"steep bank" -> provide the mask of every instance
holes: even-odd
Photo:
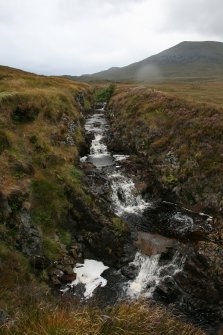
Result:
[[[217,110],[211,106],[191,105],[181,100],[142,87],[130,88],[118,88],[110,102],[108,113],[111,125],[111,135],[108,140],[108,144],[111,150],[120,151],[127,154],[134,153],[135,157],[128,159],[125,164],[126,170],[134,175],[137,188],[144,194],[144,198],[155,203],[155,208],[147,208],[144,213],[144,221],[141,228],[144,232],[161,234],[167,237],[175,238],[184,244],[185,263],[183,271],[176,276],[177,287],[171,282],[166,286],[160,288],[166,301],[173,301],[183,295],[182,305],[189,311],[196,313],[204,313],[208,319],[218,322],[223,319],[222,310],[222,267],[223,248],[222,233],[222,193],[221,189],[222,167],[221,149],[222,145],[222,110]],[[211,230],[208,223],[201,219],[202,215],[198,212],[204,212],[214,217]],[[183,209],[182,206],[187,207],[190,211]],[[176,201],[179,205],[171,203]]]
[[[129,88],[119,88],[112,100],[109,107],[109,115],[112,127],[111,147],[116,149],[116,145],[127,152],[134,152],[137,156],[138,161],[134,162],[140,167],[140,157],[147,173],[155,174],[157,186],[152,192],[155,196],[156,188],[160,185],[159,197],[162,191],[163,197],[175,199],[192,209],[218,214],[222,214],[222,197],[221,184],[223,163],[222,150],[223,116],[222,108],[216,108],[209,105],[190,104],[182,100],[143,87]],[[150,178],[145,176],[147,187],[151,186]]]
[[[84,257],[99,258],[109,264],[121,262],[124,244],[128,238],[127,233],[117,237],[112,220],[114,215],[110,213],[104,213],[88,189],[84,179],[84,175],[80,168],[79,160],[80,154],[86,150],[86,146],[83,127],[85,118],[84,114],[91,104],[92,91],[88,85],[73,82],[60,78],[48,78],[2,67],[0,71],[0,227],[1,306],[3,309],[10,310],[13,316],[18,311],[19,307],[17,292],[22,292],[26,287],[30,287],[31,295],[35,285],[40,288],[40,283],[53,285],[58,287],[75,279],[73,268],[76,263]]]
[[[174,317],[163,309],[143,304],[125,304],[102,312],[91,308],[84,310],[73,297],[55,295],[54,297],[46,284],[50,280],[56,287],[74,280],[73,266],[84,257],[100,258],[107,264],[117,264],[123,262],[122,255],[128,234],[120,234],[120,219],[100,205],[99,197],[96,198],[88,188],[79,166],[79,154],[84,154],[86,149],[83,137],[83,112],[90,106],[91,93],[88,86],[70,82],[60,78],[47,78],[5,69],[1,69],[1,148],[1,246],[0,250],[1,284],[1,302],[0,321],[2,334],[47,333],[58,333],[83,334],[87,332],[94,334],[144,334],[150,332],[163,334],[185,332],[193,334],[202,334],[202,332]]]

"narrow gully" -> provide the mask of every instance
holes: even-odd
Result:
[[[109,129],[104,112],[106,105],[104,102],[96,111],[96,113],[92,115],[86,120],[85,129],[86,133],[95,136],[91,143],[89,155],[81,158],[81,162],[90,162],[105,176],[109,183],[111,192],[110,200],[112,209],[115,214],[120,217],[123,221],[132,226],[132,229],[137,231],[138,236],[143,240],[142,244],[138,238],[138,250],[133,261],[129,266],[134,268],[136,274],[134,279],[126,281],[122,283],[122,292],[119,292],[120,299],[135,299],[140,297],[151,298],[157,286],[167,279],[173,278],[176,273],[182,270],[183,266],[183,257],[177,250],[173,255],[171,260],[167,262],[161,261],[161,251],[165,250],[173,245],[173,241],[158,235],[144,233],[139,230],[141,220],[143,220],[143,213],[146,208],[155,206],[151,203],[145,202],[140,194],[138,194],[132,179],[126,176],[121,166],[121,162],[129,157],[122,154],[114,155],[108,151],[105,141],[106,135]],[[150,244],[149,253],[146,254],[146,247],[143,248],[144,241]],[[108,286],[110,286],[109,279]]]

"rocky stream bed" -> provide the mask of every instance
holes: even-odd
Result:
[[[109,144],[109,127],[106,117],[106,103],[97,106],[93,114],[88,117],[85,124],[86,140],[89,145],[89,152],[81,158],[81,166],[85,173],[85,179],[90,191],[95,197],[96,201],[103,210],[115,215],[113,222],[117,229],[117,238],[125,234],[129,237],[123,239],[124,247],[119,254],[119,261],[113,257],[109,258],[109,249],[107,256],[103,255],[103,249],[100,244],[106,244],[106,239],[111,243],[111,238],[105,235],[110,233],[104,230],[99,233],[98,247],[91,253],[85,251],[84,256],[76,266],[74,270],[75,274],[72,283],[64,286],[61,291],[71,293],[83,301],[99,303],[103,305],[112,304],[124,299],[151,299],[166,304],[171,304],[186,315],[196,323],[206,328],[210,334],[215,334],[216,330],[223,320],[223,254],[221,242],[217,237],[217,232],[214,219],[210,216],[203,213],[195,213],[174,203],[164,200],[149,200],[154,198],[147,193],[142,196],[143,183],[141,171],[143,170],[142,161],[118,151],[113,154],[108,150]]]

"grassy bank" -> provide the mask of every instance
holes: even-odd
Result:
[[[29,290],[32,291],[32,295],[25,290],[18,290],[13,294],[13,299],[17,299],[17,306],[14,300],[13,319],[9,319],[7,323],[0,328],[0,334],[9,335],[40,335],[50,335],[54,334],[63,335],[82,335],[86,334],[93,335],[144,335],[148,334],[153,335],[165,335],[169,334],[174,335],[202,335],[206,333],[172,315],[173,314],[165,309],[155,305],[150,305],[143,302],[133,303],[123,303],[114,307],[102,310],[96,307],[85,307],[77,304],[72,297],[61,297],[56,299],[50,295],[42,288],[33,286],[29,286]]]
[[[61,259],[70,261],[72,240],[78,237],[91,251],[107,257],[107,261],[120,259],[122,248],[123,223],[120,219],[105,217],[85,186],[83,175],[78,162],[81,149],[84,144],[83,127],[84,118],[82,113],[91,106],[91,89],[89,85],[77,83],[61,78],[39,76],[0,66],[0,236],[1,240],[0,251],[0,302],[1,308],[0,333],[6,335],[33,334],[81,334],[113,334],[139,334],[172,334],[199,335],[204,333],[187,324],[162,308],[141,303],[120,305],[103,311],[98,308],[82,306],[71,297],[53,295],[48,285],[52,267],[58,264],[58,269],[64,268],[64,264],[59,263]],[[77,258],[76,249],[72,249],[73,260]],[[102,89],[97,100],[104,98]],[[125,120],[127,113],[120,116]],[[105,241],[100,237],[105,236]],[[134,124],[130,122],[129,127]]]
[[[81,184],[78,168],[74,166],[79,156],[79,149],[83,142],[82,123],[82,117],[78,99],[79,95],[85,95],[86,101],[89,94],[89,86],[60,78],[39,76],[8,68],[0,67],[0,174],[1,196],[4,201],[1,214],[1,228],[3,232],[5,243],[13,247],[15,241],[20,239],[19,223],[16,217],[21,210],[27,210],[31,215],[32,224],[43,234],[43,252],[46,257],[55,259],[61,256],[61,249],[58,241],[56,242],[54,237],[56,233],[64,244],[69,244],[69,238],[65,229],[66,213],[70,205],[65,194],[65,187],[71,187],[78,196],[85,197]]]
[[[198,210],[212,210],[218,213],[222,211],[222,198],[221,183],[223,167],[222,148],[223,118],[223,108],[207,104],[189,102],[170,94],[165,94],[159,91],[142,87],[120,87],[110,104],[110,113],[114,138],[119,139],[120,146],[142,156],[148,169],[152,167],[158,181],[165,189],[175,193],[180,201],[185,205]]]

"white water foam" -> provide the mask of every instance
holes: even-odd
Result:
[[[113,155],[114,158],[116,162],[118,162],[126,159],[130,157],[129,155],[124,155],[118,154],[120,155],[116,154],[118,155]]]
[[[185,258],[179,254],[178,250],[174,256],[171,262],[167,264],[163,265],[159,265],[161,255],[159,254],[148,256],[144,255],[139,252],[136,253],[133,265],[139,269],[137,277],[132,281],[129,282],[127,286],[126,293],[131,299],[136,299],[142,296],[146,298],[151,298],[156,288],[160,283],[166,279],[171,277],[173,278],[176,273],[182,270],[185,260]]]
[[[157,279],[155,274],[157,270],[160,257],[160,255],[154,255],[150,257],[142,254],[139,252],[137,252],[134,259],[133,264],[139,268],[139,271],[137,276],[134,281],[130,282],[128,287],[127,290],[127,296],[131,297],[132,299],[136,299],[144,293],[144,297],[146,292],[148,297],[150,294],[150,289],[147,293],[146,291],[147,287],[152,283],[153,287]]]
[[[118,216],[122,216],[122,214],[127,213],[134,213],[141,214],[145,208],[146,208],[150,205],[144,201],[141,196],[136,194],[136,189],[133,181],[120,173],[115,173],[108,176],[111,181],[111,185],[112,193],[111,198],[114,208],[115,212]]]
[[[88,157],[86,156],[84,156],[80,158],[80,162],[82,163],[86,162]]]
[[[95,289],[98,287],[103,287],[107,284],[107,280],[105,278],[101,277],[101,275],[108,267],[106,266],[101,262],[94,260],[85,259],[84,264],[81,264],[78,263],[74,269],[74,273],[77,275],[76,280],[71,283],[70,286],[75,286],[79,284],[84,284],[85,286],[84,298],[87,299],[91,298]]]
[[[93,139],[92,141],[90,149],[90,155],[95,157],[99,157],[104,155],[108,155],[109,154],[107,150],[107,146],[106,145],[102,143],[103,135],[99,134],[96,134],[95,137],[94,141]]]

